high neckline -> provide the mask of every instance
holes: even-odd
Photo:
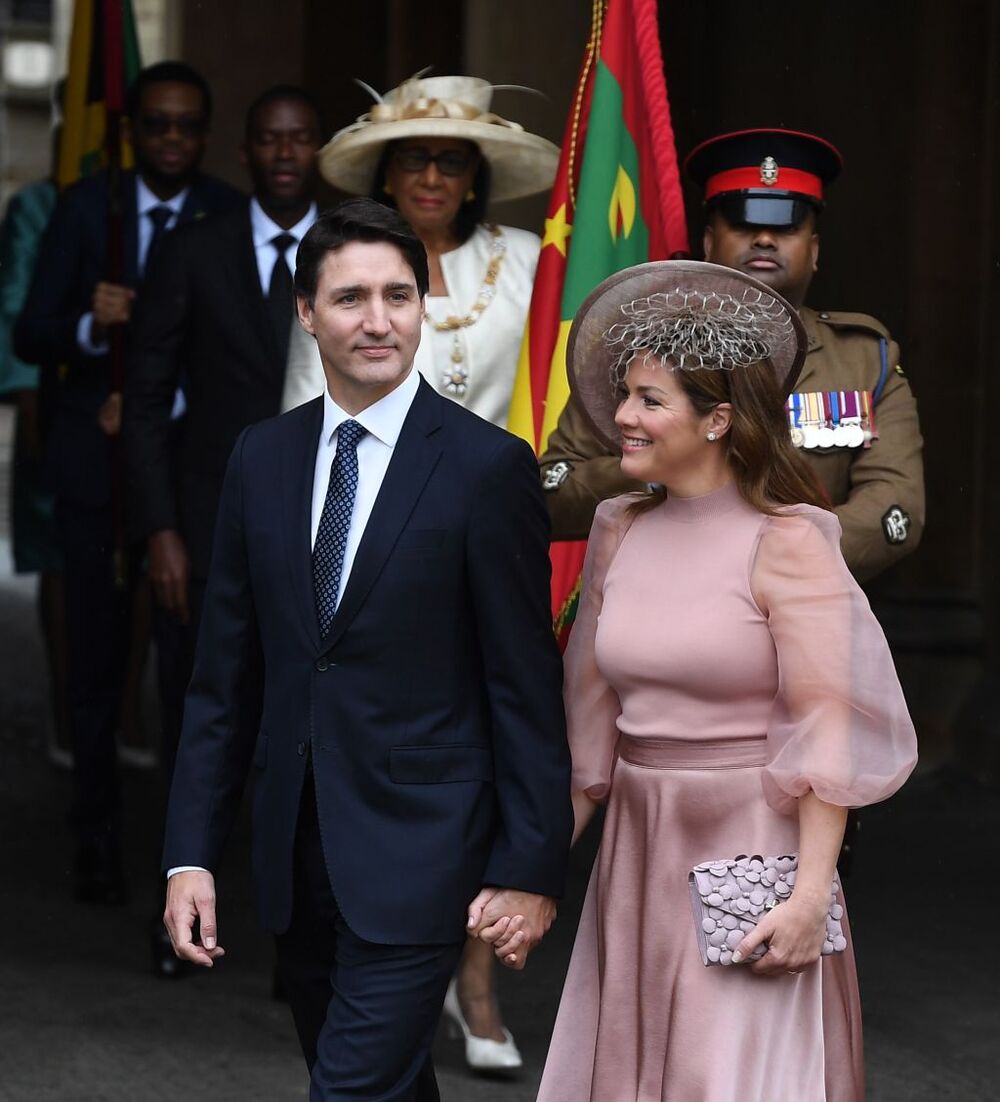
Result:
[[[675,520],[685,523],[695,523],[713,519],[746,505],[734,480],[721,487],[706,494],[688,497],[667,496],[663,504],[664,514]]]

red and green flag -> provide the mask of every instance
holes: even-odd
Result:
[[[141,61],[131,0],[76,0],[73,17],[58,163],[57,181],[61,189],[110,165],[117,155],[121,167],[132,167],[131,149],[121,137],[118,125],[124,108],[125,90],[140,70]]]
[[[595,0],[592,30],[564,137],[559,166],[550,199],[542,245],[508,423],[509,429],[526,439],[540,456],[569,396],[565,346],[574,316],[589,292],[608,275],[635,264],[689,252],[680,180],[660,50],[656,0]],[[563,644],[576,613],[585,540],[552,543],[552,610],[555,629]]]

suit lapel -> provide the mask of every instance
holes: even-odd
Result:
[[[417,393],[406,418],[356,555],[346,587],[327,637],[322,642],[322,649],[327,650],[336,644],[357,613],[380,573],[441,455],[441,446],[434,436],[440,425],[440,399],[422,378]]]
[[[274,376],[275,363],[281,359],[270,324],[266,301],[261,285],[253,239],[249,203],[247,203],[242,212],[231,224],[234,234],[232,255],[235,266],[240,300],[245,303],[249,321],[260,341],[261,361],[266,367],[268,376]],[[278,369],[283,377],[285,362],[280,362]]]
[[[323,422],[323,398],[319,397],[301,408],[301,421],[288,420],[289,426],[297,422],[298,428],[289,447],[282,451],[284,532],[295,600],[299,608],[307,635],[315,649],[319,649],[320,639],[313,584],[311,538],[312,499],[316,453]]]

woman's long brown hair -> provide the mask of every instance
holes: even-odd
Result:
[[[831,504],[819,482],[792,442],[784,408],[784,399],[770,361],[764,360],[748,366],[731,369],[675,369],[669,364],[664,365],[665,370],[674,370],[675,377],[699,417],[707,416],[720,404],[729,403],[732,409],[730,430],[721,439],[740,494],[749,505],[765,515],[775,515],[778,506],[805,503],[829,509]],[[638,513],[654,507],[664,499],[665,492],[659,491],[637,501],[632,508]]]

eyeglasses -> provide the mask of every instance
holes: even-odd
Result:
[[[187,115],[176,117],[161,114],[143,114],[139,120],[140,127],[147,136],[154,137],[165,137],[174,127],[182,138],[193,138],[201,135],[205,127],[205,121],[201,116]]]
[[[461,176],[468,170],[473,160],[472,154],[456,150],[446,150],[433,155],[424,147],[403,147],[393,151],[393,161],[403,171],[409,173],[419,173],[425,170],[429,164],[433,163],[442,175],[452,177]]]

